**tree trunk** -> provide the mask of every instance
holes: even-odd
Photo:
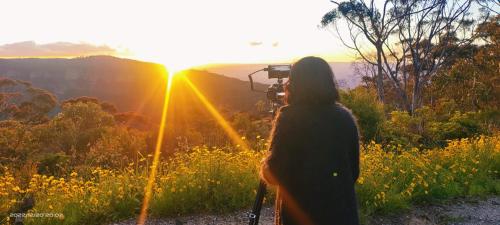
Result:
[[[380,102],[384,103],[384,93],[383,74],[382,55],[382,44],[379,40],[377,43],[377,71],[378,69],[377,74],[376,81],[377,91],[378,97]]]
[[[421,95],[420,79],[417,78],[419,77],[415,77],[415,82],[414,80],[412,99],[410,113],[412,115],[414,114],[416,109],[418,109],[420,105]]]
[[[401,103],[402,105],[401,109],[406,111],[410,113],[411,113],[411,108],[408,99],[407,92],[406,94],[405,90],[398,88],[397,90],[401,98]]]

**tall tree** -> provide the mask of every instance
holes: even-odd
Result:
[[[455,0],[451,1],[437,0],[387,0],[377,4],[372,0],[352,0],[343,2],[332,1],[337,7],[325,14],[321,22],[324,27],[332,25],[343,43],[349,48],[356,52],[364,62],[375,67],[377,71],[375,78],[375,85],[380,99],[384,100],[384,80],[390,81],[389,83],[396,92],[401,102],[400,106],[411,113],[421,105],[422,93],[423,88],[433,75],[452,57],[457,46],[471,44],[471,40],[474,21],[470,19],[473,2],[480,2],[486,5],[487,1]],[[346,21],[347,29],[338,29],[338,20]],[[367,57],[375,51],[375,57]]]
[[[464,1],[452,0],[454,1],[432,0],[415,0],[416,4],[409,6],[402,5],[403,10],[395,10],[395,14],[402,18],[395,31],[395,41],[396,45],[390,43],[386,43],[388,54],[392,59],[384,58],[384,62],[388,69],[390,78],[396,83],[403,83],[397,78],[402,77],[404,81],[411,81],[411,90],[408,99],[412,99],[408,111],[413,112],[421,106],[422,92],[424,85],[429,82],[432,75],[436,74],[439,68],[452,58],[457,47],[471,44],[471,32],[470,28],[473,23],[468,17],[473,1],[469,0]],[[459,31],[463,31],[460,37]],[[394,66],[393,60],[397,63]]]
[[[344,45],[355,52],[367,63],[376,67],[377,71],[375,76],[377,92],[379,100],[384,102],[383,76],[383,51],[384,43],[395,28],[400,18],[394,17],[390,9],[389,5],[396,2],[386,0],[381,9],[376,6],[373,0],[369,2],[362,0],[351,0],[343,2],[332,1],[337,7],[325,14],[321,22],[324,27],[332,25],[339,38]],[[347,39],[340,32],[337,21],[344,20],[349,31]],[[363,41],[367,42],[375,49],[376,57],[369,57],[370,51],[364,51]]]

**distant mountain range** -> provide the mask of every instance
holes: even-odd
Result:
[[[4,77],[21,80],[28,81],[36,87],[42,88],[54,93],[60,102],[70,99],[85,96],[92,97],[114,104],[120,112],[133,112],[148,116],[154,121],[159,121],[166,83],[165,68],[159,64],[119,58],[108,56],[91,56],[70,59],[58,58],[34,58],[0,59],[0,77]],[[247,74],[267,66],[263,64],[231,64],[229,65],[215,65],[200,67],[186,72],[187,76],[214,105],[219,110],[232,112],[256,110],[255,104],[260,100],[265,100],[265,94],[250,91]],[[175,117],[203,114],[199,102],[186,85],[173,85],[172,104]],[[339,83],[343,87],[353,87],[359,84],[358,78],[353,76],[350,63],[330,63]],[[266,90],[268,85],[275,81],[267,79],[267,75],[264,71],[262,74],[256,74],[256,89]]]
[[[217,64],[213,65],[200,66],[197,69],[203,70],[230,77],[236,78],[241,80],[248,81],[248,74],[268,66],[267,64]],[[350,62],[329,62],[330,66],[332,69],[339,84],[342,88],[352,88],[360,84],[360,78],[354,74],[354,70]],[[269,84],[275,81],[267,79],[267,74],[264,72],[259,73],[254,76],[256,81],[265,84]]]
[[[107,56],[92,56],[87,57],[68,59],[52,58],[0,59],[0,77],[7,77],[31,82],[35,86],[45,89],[55,94],[60,101],[83,96],[94,97],[113,104],[121,111],[132,111],[149,116],[156,121],[160,116],[166,82],[165,69],[163,65]],[[196,85],[217,108],[233,111],[253,111],[256,101],[265,100],[265,94],[250,91],[248,82],[205,71],[191,70],[186,72],[191,81]],[[177,109],[190,113],[188,107],[195,108],[195,97],[186,91],[180,90],[185,85],[174,85],[174,91],[172,103]],[[265,89],[267,85],[257,84],[258,89]],[[175,106],[178,101],[184,102]],[[190,96],[186,102],[186,96]]]

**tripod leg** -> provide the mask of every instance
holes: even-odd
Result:
[[[257,192],[255,201],[253,206],[252,211],[249,216],[249,225],[258,225],[259,220],[263,202],[266,192],[266,183],[262,180],[260,180],[259,186]],[[272,103],[272,110],[273,118],[276,117],[276,114],[279,107],[282,106],[282,102],[279,102],[279,104]],[[282,81],[278,83],[282,84]]]
[[[258,188],[255,201],[253,206],[252,211],[249,217],[249,225],[257,225],[259,221],[260,213],[261,211],[264,198],[265,195],[267,190],[266,191],[266,186],[265,182],[261,180]]]

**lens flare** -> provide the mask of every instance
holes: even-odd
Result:
[[[174,74],[175,76],[175,71],[169,71],[168,75],[167,86],[165,94],[165,98],[162,113],[160,125],[157,138],[154,154],[153,161],[147,184],[145,189],[145,193],[141,210],[137,223],[137,224],[142,225],[146,222],[147,212],[149,206],[149,202],[151,198],[153,185],[154,185],[157,172],[157,168],[161,151],[166,123],[167,117],[168,108],[170,99],[173,80]]]
[[[244,150],[248,150],[250,149],[248,145],[241,137],[229,124],[224,118],[215,108],[210,102],[199,90],[189,79],[187,76],[183,75],[182,77],[183,79],[193,91],[205,107],[209,112],[215,119],[227,134],[232,141],[236,144],[243,148]]]
[[[140,214],[137,221],[137,225],[144,225],[147,217],[147,213],[157,172],[157,166],[158,166],[166,123],[169,104],[173,80],[175,72],[170,72],[168,76],[168,80],[160,125],[153,160],[153,162],[149,176],[147,185],[146,185],[144,198]],[[189,78],[182,73],[181,77],[188,85],[209,112],[216,120],[234,143],[238,145],[245,150],[250,149],[248,145],[215,108],[210,102],[189,79]]]

